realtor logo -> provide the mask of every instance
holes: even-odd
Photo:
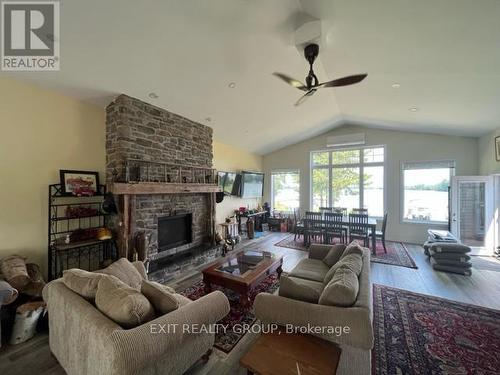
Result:
[[[2,54],[1,69],[8,71],[52,71],[59,70],[60,64],[59,57],[59,1],[3,1],[1,6],[2,12]]]

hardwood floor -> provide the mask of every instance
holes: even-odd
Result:
[[[371,264],[372,282],[426,294],[500,310],[500,272],[490,270],[474,269],[471,277],[433,271],[420,246],[406,244],[419,269],[414,269],[375,263]],[[22,375],[34,372],[41,375],[57,375],[65,373],[51,354],[48,345],[48,335],[44,333],[38,335],[26,343],[15,346],[7,345],[0,350],[0,375]],[[239,366],[239,359],[246,351],[252,342],[257,338],[257,334],[247,334],[228,355],[215,350],[207,364],[198,363],[186,373],[190,375],[243,375],[247,372]],[[288,272],[303,258],[307,257],[307,252],[274,246],[273,245],[289,234],[273,233],[261,238],[239,244],[238,248],[247,248],[267,250],[284,255],[283,271]],[[200,266],[197,270],[190,272],[169,285],[178,290],[182,290],[201,277],[199,270],[205,266]]]

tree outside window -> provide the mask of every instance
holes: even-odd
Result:
[[[384,147],[362,148],[343,150],[312,152],[311,157],[312,170],[311,174],[312,184],[312,209],[317,210],[321,207],[331,206],[351,209],[364,207],[369,209],[369,214],[373,216],[383,216],[384,210],[383,204],[384,200]]]

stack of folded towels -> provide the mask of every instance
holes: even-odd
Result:
[[[450,234],[446,236],[436,236],[435,231],[429,231],[429,236],[428,240],[424,245],[425,254],[429,256],[432,267],[436,270],[455,273],[470,276],[472,264],[471,264],[469,255],[467,255],[472,249],[468,246],[461,244]]]

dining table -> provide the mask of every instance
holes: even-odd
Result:
[[[378,218],[369,216],[368,218],[368,222],[364,225],[369,229],[372,246],[372,253],[375,254],[376,252],[376,235],[377,219]],[[341,222],[344,227],[348,228],[349,224],[349,216],[347,215],[342,217],[342,221]],[[304,237],[304,245],[308,244],[307,243],[307,234],[304,234],[303,239]],[[305,222],[310,219],[305,218],[303,221]],[[320,221],[325,223],[326,225],[326,220],[320,220]],[[313,221],[317,222],[318,220],[314,219]],[[355,224],[358,226],[361,224]]]

